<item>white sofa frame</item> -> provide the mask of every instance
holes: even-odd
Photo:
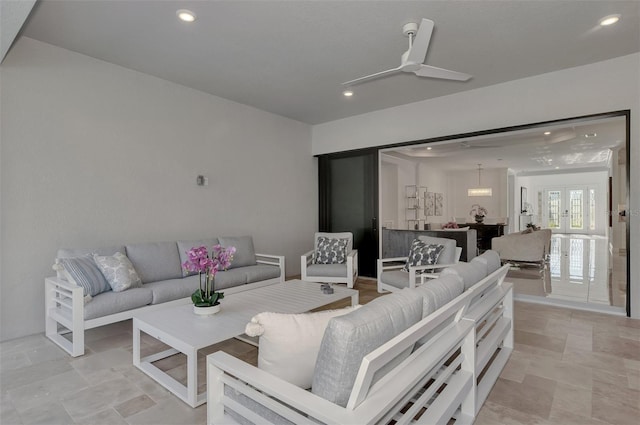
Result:
[[[180,299],[158,304],[149,305],[88,320],[84,320],[84,289],[58,277],[45,278],[45,335],[73,357],[81,356],[85,353],[84,340],[84,331],[90,329],[130,319],[142,311],[147,311],[191,303],[190,297]],[[225,294],[236,293],[285,281],[285,257],[265,254],[256,254],[257,264],[277,265],[280,269],[280,277],[224,289]]]
[[[256,424],[272,423],[224,393],[224,387],[229,386],[255,402],[296,424],[349,424],[354,425],[387,424],[392,420],[399,425],[411,423],[428,424],[447,424],[453,416],[463,424],[472,423],[505,365],[513,348],[513,285],[504,281],[509,266],[503,266],[436,311],[364,357],[346,408],[339,406],[244,362],[223,352],[217,352],[207,356],[208,424],[235,424],[234,419],[224,412],[228,409]],[[428,340],[380,380],[373,384],[373,374],[391,362],[399,354],[427,336]]]
[[[301,280],[306,281],[324,283],[346,283],[348,288],[353,288],[358,276],[358,249],[352,249],[350,253],[347,254],[346,259],[347,272],[345,277],[341,277],[308,276],[307,272],[307,268],[312,262],[314,250],[309,251],[301,256]]]
[[[449,267],[458,263],[462,252],[462,247],[455,247],[455,262],[451,264],[439,264],[419,266],[409,266],[409,288],[414,288],[423,284],[428,279],[433,279],[439,277],[439,273],[427,272],[427,271]],[[387,291],[392,292],[398,291],[404,289],[383,282],[381,278],[383,272],[402,269],[404,267],[408,257],[395,257],[391,258],[377,259],[377,292],[382,293]]]

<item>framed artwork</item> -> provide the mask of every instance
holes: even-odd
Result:
[[[434,211],[434,215],[437,216],[442,216],[443,214],[443,193],[435,193]]]
[[[527,208],[526,207],[527,201],[528,203],[527,194],[527,188],[523,186],[521,186],[521,213],[525,213]]]
[[[435,214],[435,194],[432,192],[427,192],[425,198],[425,216],[434,216]]]

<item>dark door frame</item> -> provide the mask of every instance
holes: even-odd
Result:
[[[487,135],[539,128],[571,122],[591,121],[595,119],[600,119],[620,117],[625,117],[625,129],[626,135],[625,139],[626,157],[626,205],[630,205],[630,196],[631,190],[630,169],[631,110],[622,110],[560,119],[493,129],[479,131],[397,143],[320,155],[315,155],[318,159],[319,185],[319,226],[321,231],[328,228],[330,207],[328,193],[330,185],[323,185],[327,176],[328,159],[352,156],[360,154],[376,153],[375,180],[378,185],[379,151],[391,148],[425,144],[446,141],[450,141]],[[626,261],[627,276],[626,289],[626,315],[630,318],[631,308],[630,239],[630,231],[632,214],[627,214],[626,239]],[[379,217],[378,191],[376,191],[375,218]],[[376,233],[376,239],[379,238],[380,225],[378,223]],[[613,210],[608,212],[613,215]]]

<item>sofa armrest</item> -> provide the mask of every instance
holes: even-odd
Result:
[[[84,354],[84,293],[83,288],[71,283],[57,277],[45,278],[45,335],[55,343],[74,357],[79,356]],[[58,328],[61,325],[72,333],[71,341],[62,336]]]
[[[281,271],[280,278],[283,283],[285,279],[285,256],[265,254],[256,253],[256,259],[258,264],[262,264],[278,266]]]
[[[280,415],[295,423],[306,424],[315,424],[314,418],[322,423],[358,423],[353,412],[332,403],[314,394],[270,374],[224,352],[219,351],[207,356],[207,407],[208,417],[207,424],[220,424],[225,423],[224,410],[224,404],[233,402],[224,394],[224,386],[228,385],[253,400]]]

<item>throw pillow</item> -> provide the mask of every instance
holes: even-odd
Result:
[[[411,245],[410,251],[405,265],[402,270],[408,272],[410,266],[420,266],[437,264],[438,257],[444,248],[444,245],[436,244],[430,244],[418,239],[414,239]]]
[[[346,314],[360,307],[356,306],[341,309],[299,314],[287,314],[266,312],[255,315],[247,325],[245,331],[248,336],[259,336],[258,367],[280,378],[304,389],[311,388],[316,360],[325,329],[331,318]]]
[[[323,237],[318,237],[316,249],[314,254],[313,263],[316,264],[343,264],[346,260],[346,247],[348,243],[348,239],[339,239]]]
[[[100,256],[95,253],[93,257],[95,262],[106,279],[114,292],[120,292],[132,288],[142,286],[141,279],[129,259],[123,254],[118,252],[111,256]]]
[[[112,289],[90,254],[81,257],[69,258],[61,258],[56,260],[56,263],[62,266],[64,274],[68,281],[83,288],[84,296],[94,296]]]

